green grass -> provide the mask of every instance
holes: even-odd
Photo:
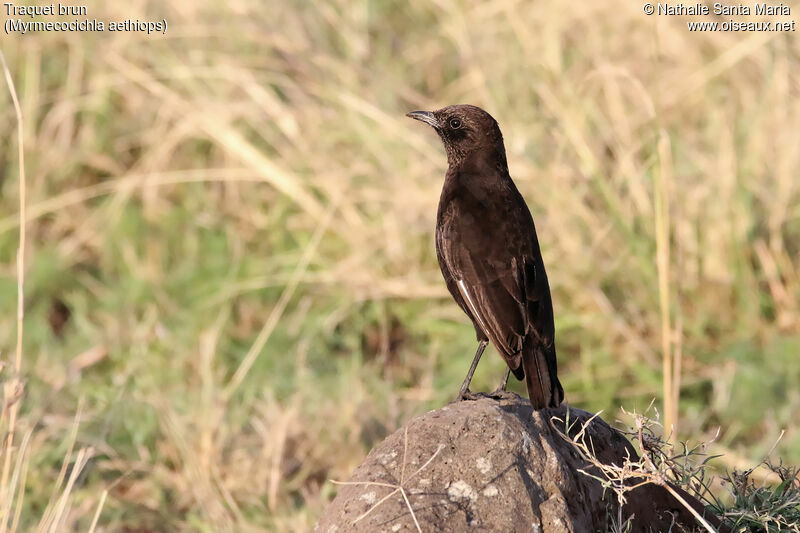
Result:
[[[345,479],[373,444],[415,414],[441,405],[455,394],[475,348],[474,332],[447,294],[434,257],[432,231],[445,160],[435,135],[403,116],[409,110],[466,102],[484,106],[498,119],[504,132],[512,174],[534,213],[554,298],[560,373],[570,404],[591,410],[643,409],[662,394],[659,282],[656,260],[655,179],[660,171],[669,208],[669,315],[683,362],[678,437],[705,440],[723,428],[714,448],[727,468],[756,465],[786,428],[774,455],[799,463],[800,228],[798,40],[789,34],[689,33],[681,19],[642,16],[640,6],[497,2],[324,2],[313,7],[287,1],[270,4],[91,5],[90,19],[168,18],[167,36],[51,33],[6,38],[2,44],[25,114],[28,226],[22,378],[26,381],[16,435],[32,429],[20,530],[38,524],[62,467],[78,405],[82,405],[74,452],[91,446],[94,454],[68,495],[63,527],[86,531],[106,489],[99,525],[107,530],[308,530],[334,492],[327,479]],[[5,89],[0,100],[0,358],[14,360],[18,188],[14,113]],[[475,377],[474,388],[493,389],[503,375],[502,361],[490,348]],[[66,303],[72,314],[59,337],[48,323],[55,301]],[[671,168],[657,149],[667,139]],[[0,376],[7,384],[14,372],[7,366]]]

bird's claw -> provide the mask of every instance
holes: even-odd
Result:
[[[458,402],[470,400],[475,400],[476,396],[468,389],[463,392],[459,393],[459,395],[457,396],[455,401]]]
[[[494,399],[507,399],[514,396],[514,394],[501,387],[499,387],[487,395]]]

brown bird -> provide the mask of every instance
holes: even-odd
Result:
[[[448,166],[438,208],[436,231],[436,247],[439,264],[451,296],[473,322],[479,344],[458,398],[464,399],[475,369],[488,342],[492,342],[509,367],[499,389],[505,390],[510,371],[520,380],[525,379],[530,400],[535,409],[558,406],[564,399],[563,388],[558,380],[551,295],[531,213],[509,174],[502,134],[495,119],[479,107],[455,104],[436,111],[413,111],[406,115],[431,125],[441,138],[447,154]]]

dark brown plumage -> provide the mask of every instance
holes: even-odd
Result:
[[[518,380],[525,379],[530,401],[535,408],[554,407],[563,402],[564,394],[557,373],[552,304],[548,282],[531,213],[509,174],[502,135],[496,121],[485,110],[469,105],[454,105],[433,112],[419,111],[408,113],[409,117],[425,122],[437,131],[446,149],[448,166],[438,208],[436,232],[436,246],[438,261],[450,293],[474,324],[479,343],[473,362],[459,394],[460,399],[466,394],[473,373],[488,341],[493,343]],[[508,376],[508,371],[500,387],[504,390]]]

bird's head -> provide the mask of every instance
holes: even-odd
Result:
[[[468,105],[451,105],[435,111],[410,111],[406,116],[426,123],[434,128],[440,137],[444,145],[450,166],[454,166],[472,156],[484,153],[488,156],[498,158],[505,164],[505,154],[502,135],[497,123],[491,115],[479,107]]]

